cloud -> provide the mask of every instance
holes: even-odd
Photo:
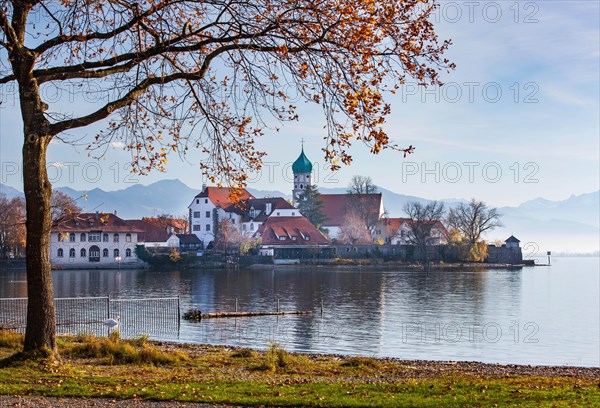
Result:
[[[117,141],[115,142],[111,142],[110,144],[113,148],[117,149],[121,149],[125,148],[125,144],[123,142]]]

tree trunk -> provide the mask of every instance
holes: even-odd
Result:
[[[27,213],[26,224],[27,237],[26,242],[26,256],[28,303],[27,314],[27,324],[24,347],[24,352],[44,349],[55,350],[55,318],[54,295],[50,259],[50,232],[52,224],[50,202],[52,188],[47,176],[46,163],[46,152],[50,137],[41,135],[32,128],[39,126],[35,124],[31,127],[25,124],[25,142],[23,148],[23,164],[24,186]]]

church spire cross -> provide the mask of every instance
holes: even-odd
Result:
[[[301,144],[302,148],[303,149],[305,141],[303,137],[301,140]]]

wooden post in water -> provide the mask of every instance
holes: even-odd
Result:
[[[279,297],[277,297],[277,310],[275,311],[279,312],[280,310],[280,306]]]
[[[239,311],[238,310],[238,299],[236,296],[235,301],[235,312]]]
[[[321,304],[320,311],[322,317],[323,315],[323,300],[321,300]]]

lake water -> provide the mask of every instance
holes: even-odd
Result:
[[[278,297],[281,310],[312,310],[312,315],[271,316],[247,318],[208,320],[198,323],[182,321],[179,333],[161,339],[198,343],[222,344],[260,348],[267,347],[270,341],[277,341],[290,351],[393,357],[408,359],[456,360],[543,365],[600,366],[600,258],[554,258],[551,266],[509,270],[459,271],[433,272],[327,268],[269,268],[232,271],[156,271],[147,270],[55,271],[54,276],[55,297],[104,296],[124,298],[180,296],[182,312],[192,307],[207,312],[232,311],[237,297],[239,311],[275,311]],[[0,270],[0,298],[26,297],[25,271]],[[321,316],[321,301],[325,307]]]

